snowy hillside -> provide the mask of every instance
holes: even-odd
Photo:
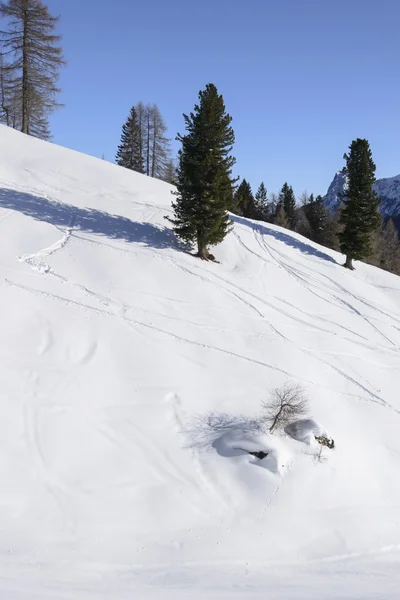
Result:
[[[374,185],[373,188],[381,199],[380,210],[381,214],[385,217],[400,217],[400,175],[395,177],[378,179]],[[342,171],[338,171],[335,176],[328,189],[327,193],[324,197],[324,202],[327,207],[334,212],[341,205],[341,199],[339,195],[344,191],[346,184],[346,176]]]
[[[0,447],[0,598],[6,600],[70,600],[185,599],[398,598],[400,575],[400,278],[358,262],[354,273],[340,267],[343,257],[285,230],[235,217],[234,231],[214,252],[221,264],[202,262],[180,249],[164,217],[170,210],[170,185],[0,127],[0,197]],[[271,391],[287,382],[303,385],[310,399],[310,416],[335,439],[335,449],[324,448],[320,461],[314,436],[265,435],[256,430],[254,420]],[[268,456],[260,461],[245,450],[267,450]]]

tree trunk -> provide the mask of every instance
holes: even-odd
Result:
[[[207,246],[203,239],[199,234],[197,237],[197,239],[198,251],[197,256],[201,258],[203,260],[207,260],[209,259],[209,255],[208,251]]]
[[[352,260],[353,260],[351,256],[349,255],[346,256],[346,261],[344,265],[346,269],[347,268],[351,270],[354,270],[354,268]]]
[[[23,36],[22,59],[23,63],[22,68],[22,132],[29,135],[28,100],[28,50],[27,46],[28,12],[28,4],[26,0],[24,2],[23,32]]]
[[[147,116],[147,162],[147,166],[146,173],[148,177],[150,174],[150,112],[148,109]]]

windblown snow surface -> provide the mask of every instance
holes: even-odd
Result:
[[[0,197],[0,599],[8,600],[247,599],[398,599],[400,587],[400,278],[358,262],[353,273],[342,268],[343,256],[280,228],[235,217],[234,230],[214,252],[221,264],[200,262],[178,245],[164,216],[171,213],[171,187],[164,183],[0,127]],[[282,433],[271,436],[258,432],[255,421],[271,390],[288,382],[302,385],[310,399],[310,419],[335,439],[335,449],[323,448],[322,456],[306,434],[297,441]],[[259,460],[245,451],[268,450],[267,458]]]

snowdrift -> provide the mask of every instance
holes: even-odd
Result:
[[[395,597],[399,586],[400,512],[400,278],[358,262],[354,273],[342,269],[343,256],[277,227],[234,217],[235,229],[215,252],[220,264],[205,263],[182,251],[164,217],[172,210],[170,185],[0,127],[0,450],[0,597],[9,600],[135,598],[203,598],[210,594],[223,598]],[[283,433],[259,438],[250,427],[271,390],[289,381],[302,385],[310,398],[310,418],[325,426],[336,442],[333,450],[324,449],[324,461],[314,461],[313,447]],[[271,454],[262,462],[245,452],[261,445]]]

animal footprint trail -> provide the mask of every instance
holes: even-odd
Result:
[[[75,223],[76,217],[74,213],[71,217],[69,226],[66,229],[61,239],[50,246],[32,254],[20,256],[18,257],[18,261],[28,264],[33,269],[41,273],[47,273],[51,271],[50,266],[43,260],[65,247],[70,238]]]

